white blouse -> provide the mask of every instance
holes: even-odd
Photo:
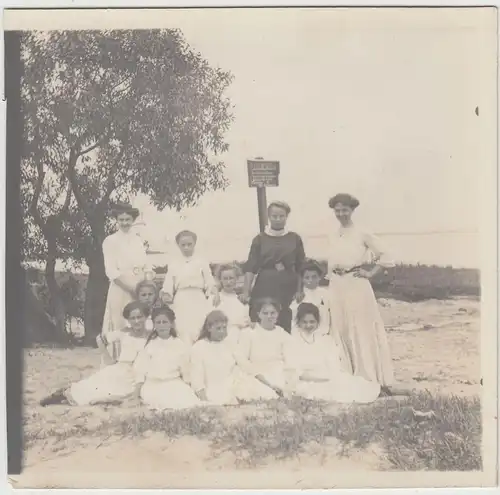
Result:
[[[207,262],[195,256],[191,257],[186,257],[176,260],[169,264],[167,273],[165,277],[162,289],[164,293],[174,296],[177,291],[184,289],[198,289],[203,290],[208,293],[215,290],[216,284],[209,265]]]
[[[157,337],[148,342],[148,343],[141,351],[134,366],[135,371],[138,383],[142,383],[147,379],[167,381],[183,378],[185,382],[189,382],[189,349],[182,340],[174,337],[164,339]]]
[[[132,231],[126,233],[120,230],[106,237],[103,243],[103,250],[105,269],[106,275],[111,282],[123,275],[128,276],[135,274],[136,275],[153,269],[149,264],[145,247],[140,237]]]
[[[119,354],[116,362],[131,364],[135,362],[138,355],[144,347],[146,341],[146,337],[138,337],[131,335],[125,331],[111,331],[104,336],[108,344],[113,344],[117,343],[119,346]]]
[[[385,250],[377,237],[355,227],[344,228],[340,227],[330,235],[329,244],[329,251],[328,266],[329,274],[334,268],[350,269],[361,265],[375,262],[386,267],[394,265],[387,257]]]
[[[313,304],[318,307],[320,315],[320,327],[318,331],[323,334],[329,333],[330,323],[330,310],[329,301],[330,295],[327,287],[318,287],[313,290],[304,287],[304,298],[302,302]],[[291,306],[293,318],[293,324],[296,324],[297,311],[300,304],[294,301]],[[293,329],[291,333],[295,333]]]
[[[235,293],[229,293],[222,291],[219,293],[220,299],[220,303],[215,309],[222,311],[228,318],[228,326],[243,328],[248,327],[250,324],[249,312],[248,307],[243,304]]]

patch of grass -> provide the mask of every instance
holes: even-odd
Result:
[[[264,402],[250,406],[240,406],[237,419],[230,419],[227,409],[212,407],[158,414],[142,413],[107,421],[96,427],[76,426],[65,431],[44,429],[26,439],[26,444],[31,445],[40,440],[66,441],[71,437],[108,437],[139,438],[150,432],[164,433],[166,441],[185,436],[193,436],[211,443],[214,455],[230,452],[246,466],[253,466],[274,460],[286,460],[304,453],[313,444],[327,450],[330,439],[335,439],[340,449],[332,455],[348,456],[353,452],[375,445],[382,449],[384,458],[393,470],[412,470],[465,471],[481,469],[481,417],[479,400],[459,397],[433,396],[429,393],[422,393],[403,400],[378,401],[372,404],[346,406],[343,412],[332,411],[332,406],[325,403],[297,398]],[[417,411],[433,411],[432,417],[419,416]]]

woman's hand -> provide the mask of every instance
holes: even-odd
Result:
[[[248,305],[250,300],[250,296],[247,292],[243,292],[238,296],[240,301],[244,304]]]
[[[301,290],[296,293],[295,298],[296,302],[299,304],[304,300],[305,296],[305,294],[303,290]]]
[[[216,291],[213,295],[213,306],[216,307],[220,305],[221,301],[220,295],[218,291]]]
[[[373,275],[373,274],[371,271],[363,269],[364,268],[356,268],[352,273],[355,278],[360,278],[371,279]]]

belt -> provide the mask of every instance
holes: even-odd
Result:
[[[333,268],[332,273],[339,276],[343,276],[352,273],[362,267],[358,266],[356,266],[349,269],[334,269]]]

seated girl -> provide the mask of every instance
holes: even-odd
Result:
[[[233,405],[243,401],[257,400],[263,397],[273,397],[272,391],[268,391],[267,387],[242,371],[237,364],[234,343],[228,338],[228,317],[219,310],[214,310],[207,315],[199,340],[194,344],[191,354],[191,386],[201,401],[215,405]]]
[[[168,306],[153,308],[152,318],[154,329],[138,357],[134,366],[136,374],[136,382],[141,384],[140,397],[142,401],[148,408],[160,411],[170,409],[181,409],[193,407],[200,402],[188,384],[189,380],[189,347],[181,340],[177,338],[174,327],[175,321],[175,314]]]
[[[103,355],[106,366],[87,378],[72,384],[67,388],[61,389],[40,401],[41,406],[66,403],[73,405],[90,405],[120,401],[127,398],[138,399],[139,395],[140,385],[135,379],[134,364],[140,351],[144,348],[148,334],[146,327],[146,319],[149,314],[147,307],[140,302],[134,301],[127,304],[123,311],[123,316],[128,322],[130,326],[122,330],[112,331],[97,337],[97,344]],[[120,353],[116,360],[109,354],[108,349],[111,344],[119,341]]]
[[[153,309],[156,305],[158,300],[159,294],[159,290],[156,284],[153,280],[143,280],[137,284],[136,289],[136,299],[148,307],[150,311],[150,314],[152,314]],[[152,318],[148,317],[146,324],[146,328],[150,331],[154,330],[153,329],[153,325]]]
[[[290,354],[291,336],[282,328],[276,325],[281,309],[279,302],[271,298],[265,298],[255,301],[255,313],[258,323],[252,328],[246,329],[241,332],[238,347],[238,363],[243,371],[255,377],[261,384],[265,385],[265,395],[261,398],[270,398],[287,395],[289,378],[293,375],[293,369],[289,358]]]
[[[228,317],[228,337],[236,343],[238,340],[240,332],[242,329],[250,326],[250,319],[248,309],[240,300],[236,292],[236,285],[238,278],[241,273],[236,265],[224,264],[219,267],[217,271],[217,278],[219,282],[221,290],[219,296],[220,303],[216,307]]]
[[[379,395],[381,390],[379,384],[367,380],[359,376],[354,376],[342,371],[337,347],[333,339],[320,333],[320,313],[318,307],[311,303],[301,303],[297,311],[297,329],[292,337],[293,343],[293,360],[295,371],[294,393],[305,398],[346,403],[367,403],[375,401]]]

